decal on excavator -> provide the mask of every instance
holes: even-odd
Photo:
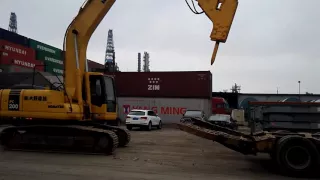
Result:
[[[12,89],[9,94],[8,105],[8,110],[11,111],[19,111],[20,107],[19,104],[20,106],[20,96],[21,90],[17,89]]]
[[[47,101],[47,97],[45,96],[24,96],[24,100],[37,101]]]

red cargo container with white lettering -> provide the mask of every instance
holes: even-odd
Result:
[[[118,97],[118,107],[119,107],[118,111],[120,119],[124,122],[128,113],[133,109],[150,109],[156,112],[161,118],[163,124],[169,124],[178,123],[180,119],[186,110],[200,110],[204,111],[207,117],[211,115],[211,100],[209,99],[182,98],[152,98],[130,97]]]
[[[180,72],[124,72],[106,73],[109,75],[113,75],[115,79],[116,88],[118,97],[150,97],[173,98],[192,98],[211,99],[212,93],[212,75],[210,71],[184,71]]]
[[[33,49],[29,48],[9,42],[4,40],[0,40],[0,66],[18,66],[24,68],[30,69],[34,69],[34,68],[39,71],[43,71],[44,67],[43,62],[36,60],[35,59],[35,52]],[[20,68],[15,68],[18,69]]]

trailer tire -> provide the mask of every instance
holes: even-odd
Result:
[[[309,174],[315,172],[316,169],[319,163],[319,154],[314,144],[309,140],[305,138],[298,136],[284,136],[277,142],[276,149],[276,159],[280,169],[281,169],[282,173],[293,176],[304,176]]]

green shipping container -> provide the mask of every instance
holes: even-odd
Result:
[[[36,54],[36,59],[44,62],[47,63],[47,62],[50,63],[62,66],[64,65],[64,63],[62,59],[57,57],[53,57],[53,56],[45,52],[37,51]]]
[[[61,65],[55,63],[47,62],[45,64],[45,72],[48,72],[54,75],[62,75],[64,72],[64,67],[65,66]]]
[[[55,47],[51,46],[47,44],[42,43],[38,41],[31,39],[29,39],[29,47],[39,52],[44,52],[53,57],[55,57],[59,59],[62,59],[62,50]]]
[[[63,75],[64,74],[64,70],[63,69],[53,68],[47,68],[46,67],[45,72],[48,72],[54,75],[58,75],[56,76]]]

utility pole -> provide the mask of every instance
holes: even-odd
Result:
[[[300,85],[301,81],[298,81],[299,87],[299,100],[300,98]]]

